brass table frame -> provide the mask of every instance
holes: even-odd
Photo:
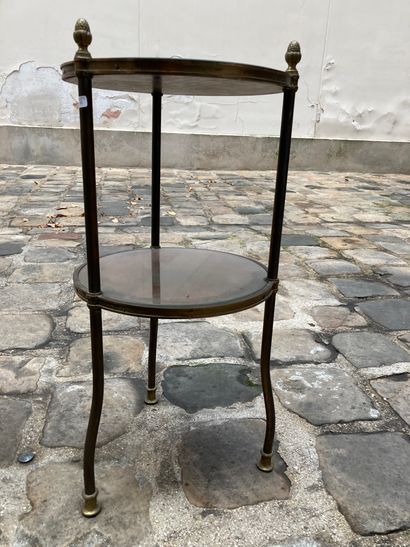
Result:
[[[280,250],[290,150],[294,103],[299,75],[295,65],[302,59],[298,42],[291,42],[285,56],[288,66],[286,71],[233,63],[171,59],[128,58],[122,59],[93,59],[88,50],[92,38],[88,23],[83,19],[78,19],[73,36],[78,46],[74,61],[62,64],[63,80],[78,84],[85,218],[87,262],[74,273],[74,285],[79,296],[88,303],[90,318],[93,388],[92,402],[84,450],[84,494],[83,516],[96,516],[102,507],[97,500],[94,469],[95,448],[103,402],[104,384],[103,343],[101,309],[109,309],[122,313],[150,318],[150,329],[146,404],[157,404],[155,378],[158,318],[204,317],[230,313],[251,307],[265,300],[260,364],[262,387],[266,412],[266,432],[258,468],[266,472],[272,471],[272,453],[275,430],[275,414],[270,372],[270,357]],[[245,264],[258,272],[259,277],[252,290],[225,301],[217,298],[189,306],[181,302],[168,306],[161,303],[160,267],[162,258],[160,244],[160,166],[161,144],[161,103],[163,94],[220,95],[246,95],[267,94],[283,92],[283,103],[268,267]],[[136,260],[150,252],[152,263],[152,302],[148,305],[143,302],[112,299],[104,284],[104,259],[99,257],[92,91],[92,87],[151,93],[153,98],[152,135],[152,180],[151,251],[135,255]],[[210,251],[209,257],[216,260],[224,259],[229,265],[233,255],[217,256]]]

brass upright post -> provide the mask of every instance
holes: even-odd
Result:
[[[92,80],[87,71],[87,61],[92,57],[87,48],[93,39],[86,19],[77,19],[73,35],[78,48],[74,58],[78,82],[81,146],[85,218],[86,244],[89,293],[99,294],[101,290],[99,255],[98,227],[94,142],[92,91]],[[97,502],[98,491],[95,485],[94,460],[95,456],[95,449],[103,402],[104,383],[102,324],[101,307],[89,304],[93,382],[92,401],[84,449],[83,467],[84,481],[84,490],[83,494],[84,502],[82,512],[85,517],[94,517],[101,511],[101,505]]]
[[[301,58],[299,42],[291,42],[285,56],[288,66],[287,70],[291,76],[291,85],[284,90],[283,105],[275,190],[270,248],[268,263],[268,278],[277,282],[284,211],[290,151],[295,92],[297,91],[298,73],[296,66]],[[276,291],[265,301],[265,305],[261,349],[261,378],[266,414],[266,429],[264,443],[260,459],[257,465],[260,470],[267,472],[272,471],[272,464],[273,444],[275,432],[275,414],[273,394],[270,373],[270,359],[276,295]]]
[[[160,190],[161,176],[160,172],[161,168],[161,124],[162,92],[160,90],[152,92],[152,162],[151,205],[151,247],[153,253],[158,253],[155,250],[160,248]],[[148,361],[148,382],[145,400],[146,404],[152,405],[157,403],[156,390],[156,379],[155,381],[156,370],[157,336],[158,330],[158,318],[154,317],[150,319],[150,327]],[[159,254],[153,254],[151,263],[152,265],[153,299],[160,294],[160,261]]]

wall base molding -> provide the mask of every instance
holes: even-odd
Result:
[[[276,169],[278,137],[260,137],[164,133],[162,140],[162,166],[170,168],[216,170],[263,170]],[[403,142],[293,138],[290,169],[296,170],[340,171],[384,173],[410,173],[410,142]],[[0,129],[0,163],[19,164],[80,165],[80,145],[78,129],[2,125]],[[149,167],[151,160],[151,133],[97,129],[95,133],[96,161],[98,167]]]

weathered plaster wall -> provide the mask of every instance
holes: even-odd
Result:
[[[315,136],[377,140],[410,140],[410,2],[406,0],[395,0],[388,2],[381,0],[331,0],[321,76],[318,118],[320,122],[315,125]]]
[[[0,0],[0,125],[29,125],[49,127],[76,127],[78,123],[77,89],[60,81],[58,68],[61,62],[72,59],[75,51],[72,32],[75,20],[81,15],[89,20],[94,39],[90,49],[94,56],[172,56],[236,61],[285,68],[284,53],[289,40],[298,39],[302,47],[301,79],[296,108],[294,136],[310,137],[399,141],[409,139],[410,120],[409,97],[410,68],[409,43],[410,0],[398,0],[388,3],[384,0],[250,0],[172,0],[120,0],[116,2],[44,0]],[[281,97],[218,98],[164,97],[163,127],[166,132],[183,133],[267,136],[278,134]],[[96,126],[121,130],[149,131],[151,124],[150,96],[97,91],[95,111]]]

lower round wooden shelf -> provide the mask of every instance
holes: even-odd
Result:
[[[101,293],[97,294],[88,292],[87,264],[80,266],[74,274],[74,283],[76,291],[83,300],[109,310],[121,313],[145,317],[172,318],[195,318],[227,314],[251,307],[265,300],[274,292],[277,286],[277,281],[267,279],[267,271],[265,267],[254,260],[237,255],[223,252],[199,249],[169,248],[153,249],[149,248],[112,254],[100,258],[101,286]]]

